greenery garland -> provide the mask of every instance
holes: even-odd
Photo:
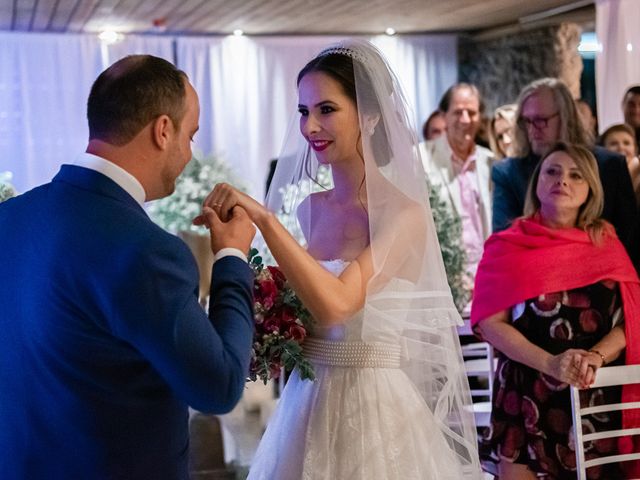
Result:
[[[431,208],[441,252],[448,281],[454,302],[458,310],[462,311],[469,301],[471,293],[465,285],[465,274],[466,253],[462,245],[462,228],[461,219],[448,208],[447,204],[440,198],[440,187],[436,185],[431,185],[427,178],[427,186],[429,194],[429,201]]]

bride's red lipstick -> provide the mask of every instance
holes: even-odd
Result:
[[[319,152],[324,150],[328,147],[331,142],[329,141],[309,141],[310,144],[313,150]]]

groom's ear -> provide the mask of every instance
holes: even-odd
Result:
[[[152,121],[151,130],[152,141],[156,147],[164,151],[168,146],[170,137],[173,133],[173,123],[168,115],[164,114]]]

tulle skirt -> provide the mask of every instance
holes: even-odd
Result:
[[[317,365],[315,369],[316,381],[301,380],[295,370],[288,381],[276,410],[267,427],[251,466],[248,480],[324,480],[328,479],[381,480],[414,480],[444,479],[459,480],[464,477],[460,466],[424,401],[402,370],[387,368],[358,368],[323,366]]]

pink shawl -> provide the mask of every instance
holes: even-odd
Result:
[[[519,219],[507,230],[494,234],[486,241],[483,256],[477,271],[471,314],[472,327],[490,316],[531,298],[547,293],[569,290],[605,280],[612,280],[618,283],[622,300],[625,321],[626,343],[626,364],[640,364],[640,282],[625,250],[615,234],[612,226],[608,225],[601,245],[594,245],[586,232],[577,228],[563,229],[554,229],[544,226],[535,218]],[[627,410],[623,412],[623,428],[640,427],[640,410]],[[640,437],[635,443],[630,436],[619,440],[620,454],[640,450]],[[628,401],[640,401],[640,386],[632,385],[623,388],[623,400]]]

